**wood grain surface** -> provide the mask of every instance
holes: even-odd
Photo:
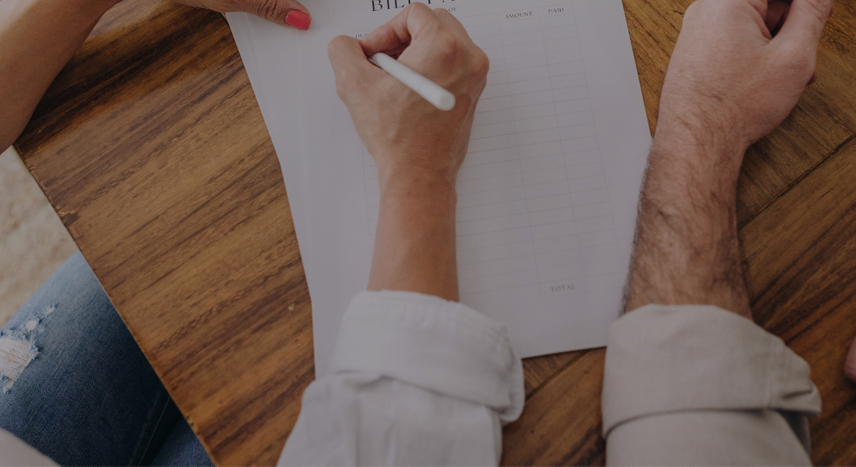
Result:
[[[274,465],[299,412],[301,394],[314,377],[309,297],[278,162],[228,26],[219,14],[162,2],[126,0],[108,13],[48,92],[16,147],[108,292],[131,331],[217,465]],[[819,82],[810,88],[784,125],[749,151],[740,181],[738,212],[747,279],[757,323],[781,337],[810,364],[824,400],[823,415],[812,422],[813,460],[817,464],[856,465],[856,388],[843,378],[842,367],[849,341],[856,335],[856,140],[856,38],[856,3],[840,0],[820,45]],[[605,454],[599,417],[604,350],[598,349],[525,360],[527,405],[522,418],[504,429],[504,465],[565,465],[604,464]],[[651,127],[655,127],[661,83],[689,0],[623,0]]]

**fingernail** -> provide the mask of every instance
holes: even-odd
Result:
[[[286,19],[286,23],[291,26],[297,29],[302,30],[308,30],[311,23],[311,17],[308,15],[298,10],[292,10],[287,14]]]

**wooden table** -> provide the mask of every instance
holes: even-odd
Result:
[[[16,147],[115,303],[128,326],[217,465],[274,464],[299,413],[301,393],[314,378],[310,302],[279,165],[226,20],[216,13],[148,0],[127,0],[109,12],[48,92]],[[747,279],[757,323],[781,337],[810,364],[824,400],[824,414],[812,423],[815,464],[856,464],[856,387],[845,381],[841,370],[849,342],[856,334],[856,60],[856,2],[841,0],[821,42],[818,83],[810,88],[787,123],[749,151],[740,183],[739,222]],[[505,429],[504,464],[602,464],[605,460],[599,406],[604,353],[602,349],[525,360],[527,406],[522,418]],[[689,0],[624,0],[651,128],[655,126],[661,82]]]

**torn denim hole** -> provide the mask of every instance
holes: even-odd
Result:
[[[31,361],[35,359],[39,352],[35,344],[35,337],[44,331],[43,320],[57,309],[57,303],[48,306],[40,312],[35,313],[20,326],[14,329],[0,333],[0,383],[4,394],[9,392],[18,378]]]
[[[3,384],[3,392],[4,394],[9,392],[17,379],[28,365],[38,355],[38,350],[35,346],[33,341],[29,340],[22,340],[12,337],[4,336],[0,336],[0,380]]]

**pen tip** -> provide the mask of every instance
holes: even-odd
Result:
[[[445,111],[450,111],[454,108],[456,104],[456,100],[455,96],[450,93],[448,93],[441,96],[440,97],[437,104],[438,109]]]

